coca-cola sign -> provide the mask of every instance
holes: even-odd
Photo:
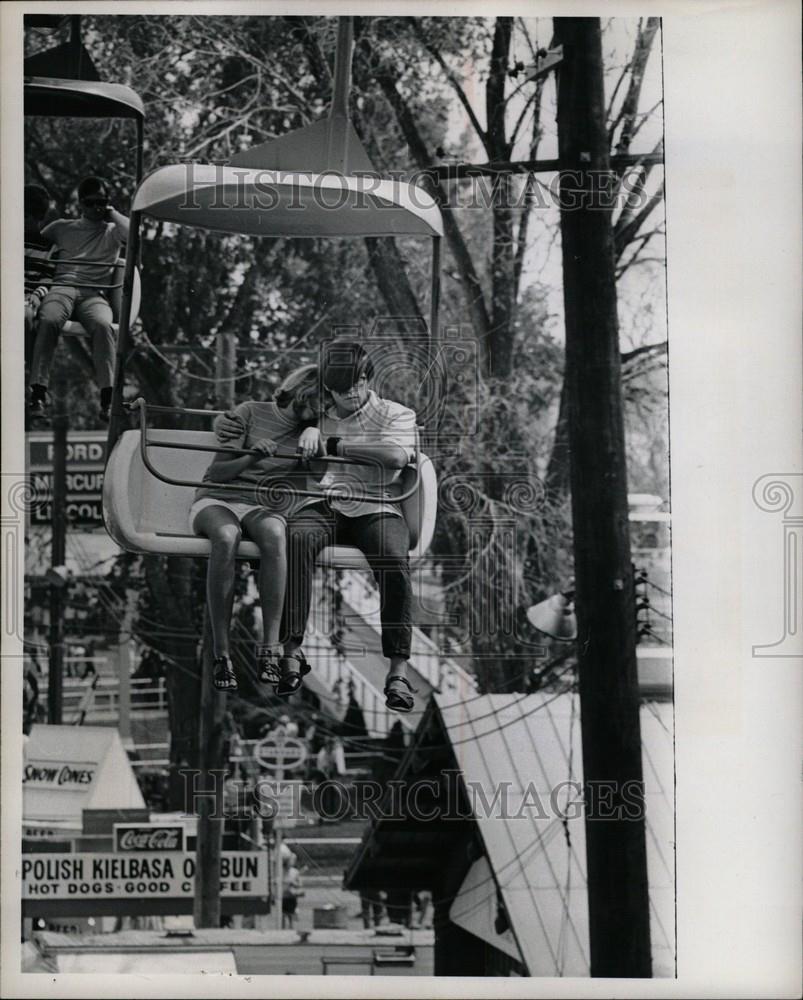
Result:
[[[154,825],[114,824],[114,836],[115,850],[119,852],[185,852],[185,829],[182,824],[168,825]]]

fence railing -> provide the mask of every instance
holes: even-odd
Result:
[[[65,724],[76,722],[83,712],[85,723],[100,722],[115,722],[119,720],[121,703],[119,679],[115,676],[90,676],[85,678],[65,677],[63,681],[63,702],[62,717]],[[131,678],[130,683],[130,696],[129,711],[132,718],[150,717],[167,713],[167,695],[165,678]],[[46,691],[47,681],[47,672],[40,678]]]

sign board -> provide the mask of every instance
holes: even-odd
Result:
[[[32,785],[44,789],[66,788],[71,789],[83,789],[92,784],[95,778],[97,767],[97,761],[85,762],[55,763],[51,760],[29,760],[23,770],[23,785]]]
[[[155,851],[144,853],[23,853],[21,870],[22,878],[21,898],[24,916],[82,914],[179,913],[192,911],[195,888],[195,854]],[[265,852],[223,852],[221,856],[220,900],[229,902],[228,912],[266,912],[268,890],[268,858]]]
[[[105,466],[107,434],[103,431],[72,431],[68,432],[67,453],[67,461],[68,469],[84,469]],[[28,467],[30,471],[37,469],[51,470],[53,465],[53,431],[37,431],[27,434],[28,448]]]
[[[114,851],[119,853],[130,852],[186,852],[184,824],[163,825],[159,824],[132,824],[114,823]]]
[[[68,522],[72,524],[97,527],[102,525],[102,492],[106,453],[106,432],[86,431],[68,431],[66,464],[67,496],[66,510]],[[50,524],[52,519],[52,506],[49,499],[52,494],[53,446],[53,435],[51,431],[30,432],[27,436],[28,453],[27,468],[36,496],[41,496],[45,502],[33,504],[30,512],[31,524]]]
[[[294,737],[279,737],[267,736],[254,747],[254,756],[261,766],[269,770],[295,770],[304,764],[307,754],[306,746],[302,740]]]
[[[301,808],[301,795],[306,783],[300,780],[284,781],[263,781],[261,783],[261,795],[270,798],[273,811],[274,827],[285,829],[294,827],[303,816]]]

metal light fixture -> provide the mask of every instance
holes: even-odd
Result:
[[[539,631],[553,638],[564,641],[573,641],[577,636],[577,621],[574,608],[574,589],[569,589],[563,592],[553,595],[526,610],[526,616],[531,625]]]
[[[66,587],[70,579],[71,573],[65,565],[57,565],[49,568],[45,574],[45,579],[48,584],[59,589]]]

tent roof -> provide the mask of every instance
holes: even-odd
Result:
[[[133,209],[160,219],[205,229],[262,236],[318,237],[413,236],[441,236],[443,231],[440,211],[434,200],[419,187],[396,180],[382,179],[372,175],[343,176],[333,171],[318,174],[240,166],[185,164],[159,168],[144,179],[135,196]]]
[[[94,81],[27,76],[24,82],[24,114],[34,116],[144,119],[144,105],[138,94],[129,87],[119,84]]]
[[[459,767],[492,875],[484,878],[469,870],[450,918],[477,933],[486,907],[494,907],[498,890],[508,914],[512,936],[505,942],[489,938],[492,944],[509,952],[516,946],[529,975],[588,976],[588,926],[584,818],[572,792],[582,783],[582,754],[578,695],[546,693],[495,694],[459,699],[453,694],[435,693],[394,779],[430,777],[443,768]],[[644,703],[640,712],[645,782],[648,869],[654,975],[674,975],[674,844],[672,704]],[[438,852],[445,850],[442,837],[455,844],[455,821],[401,823],[374,820],[345,875],[348,888],[383,882],[404,866],[410,883],[422,888],[438,864]],[[437,749],[445,744],[451,747],[450,761]],[[503,788],[506,806],[492,803]],[[567,815],[565,824],[556,806]]]
[[[79,821],[84,808],[142,808],[146,805],[117,730],[111,727],[75,726],[38,724],[33,726],[25,750],[23,789],[23,821]]]

